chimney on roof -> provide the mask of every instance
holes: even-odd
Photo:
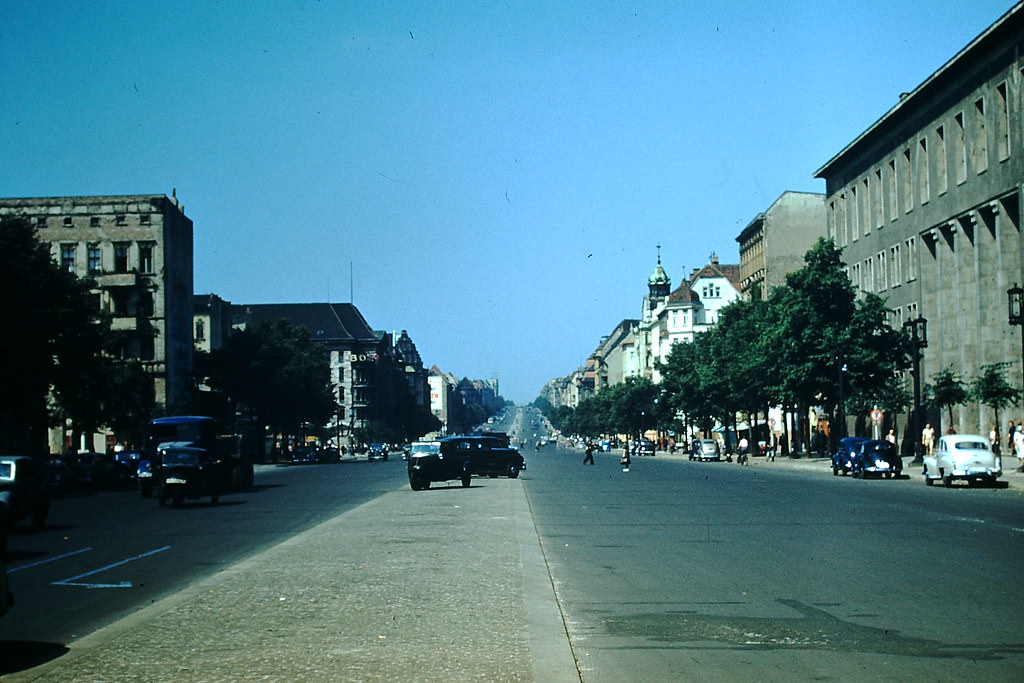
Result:
[[[710,260],[711,264],[716,265],[718,265],[719,261],[719,259],[717,253],[713,252],[712,252],[710,256]]]

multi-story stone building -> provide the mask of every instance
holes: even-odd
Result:
[[[121,357],[139,359],[153,378],[155,404],[169,411],[190,408],[192,388],[193,262],[193,225],[175,196],[153,195],[119,195],[0,199],[0,215],[24,216],[35,226],[40,240],[50,245],[51,254],[60,267],[79,276],[94,279],[97,305],[112,316],[112,328],[125,333]]]
[[[1007,325],[1007,289],[1024,281],[1021,222],[1021,193],[1024,182],[1024,3],[1019,3],[912,91],[901,95],[897,104],[814,173],[826,181],[827,234],[842,248],[851,280],[859,289],[887,298],[894,327],[921,316],[929,321],[921,375],[924,381],[947,366],[971,379],[987,363],[1013,362],[1011,381],[1021,387],[1021,332]],[[987,434],[993,421],[992,410],[976,403],[956,408],[955,424],[942,426]]]
[[[459,381],[457,377],[449,373],[442,372],[435,364],[430,370],[428,376],[428,383],[430,400],[429,404],[431,413],[441,422],[441,433],[446,435],[450,433],[449,425],[455,426],[461,423],[459,396],[457,390]]]
[[[611,333],[602,338],[591,356],[594,373],[594,393],[598,394],[607,386],[623,383],[628,376],[635,376],[639,374],[639,364],[635,350],[635,334],[640,321],[635,319],[623,319]]]
[[[195,350],[208,353],[224,346],[230,336],[232,328],[231,303],[214,294],[194,295],[193,341]]]
[[[309,330],[311,340],[323,345],[328,357],[330,377],[339,409],[334,421],[327,426],[329,432],[335,433],[339,439],[351,440],[354,430],[368,427],[372,421],[384,418],[395,404],[394,377],[397,371],[390,340],[375,333],[355,306],[347,303],[311,303],[307,304],[244,304],[232,306],[233,327],[241,330],[258,321],[270,322],[282,319]]]
[[[736,238],[739,245],[740,259],[740,292],[746,300],[766,300],[773,289],[785,285],[785,276],[789,273],[798,270],[804,265],[803,257],[819,238],[825,235],[826,228],[824,194],[787,191],[782,194],[769,208],[755,217]]]
[[[658,384],[661,380],[660,366],[667,361],[672,345],[681,342],[692,342],[697,334],[705,331],[716,323],[721,309],[739,298],[738,264],[720,264],[717,255],[712,254],[707,265],[693,271],[688,280],[684,280],[676,289],[663,295],[664,287],[671,286],[666,275],[662,286],[655,290],[655,279],[661,281],[657,268],[649,283],[649,294],[645,298],[644,311],[650,310],[650,320],[641,322],[639,336],[644,340],[640,346],[646,351],[641,356],[644,366],[643,375]],[[651,302],[657,302],[652,308]]]

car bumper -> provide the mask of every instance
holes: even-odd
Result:
[[[952,479],[996,479],[1002,475],[1001,470],[992,468],[976,467],[953,468],[948,474]]]

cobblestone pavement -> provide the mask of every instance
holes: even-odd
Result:
[[[326,522],[69,645],[68,653],[46,664],[5,676],[3,681],[59,681],[63,683],[120,681],[580,681],[520,480],[489,478],[483,486],[414,492],[405,486]]]

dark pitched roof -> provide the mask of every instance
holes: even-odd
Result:
[[[739,290],[740,278],[740,268],[739,264],[726,264],[710,263],[694,273],[690,279],[691,283],[699,277],[709,278],[716,277],[722,277],[728,279],[738,291]]]
[[[313,339],[330,340],[373,341],[378,339],[354,304],[346,303],[310,303],[306,304],[240,304],[232,306],[232,324],[251,323],[284,319],[295,325],[302,326],[308,329]]]
[[[698,294],[692,290],[689,283],[684,281],[670,294],[668,299],[669,303],[678,303],[680,302],[699,303],[700,300]]]

